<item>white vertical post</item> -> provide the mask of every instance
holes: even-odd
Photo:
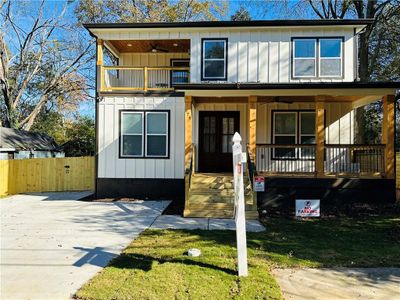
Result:
[[[243,170],[242,161],[242,147],[241,142],[242,140],[240,134],[236,132],[233,137],[232,141],[234,143],[232,147],[233,159],[234,186],[235,196],[235,211],[236,233],[237,242],[238,264],[238,276],[248,276],[247,252],[246,237],[245,203],[244,198]]]

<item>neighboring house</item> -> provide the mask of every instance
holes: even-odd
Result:
[[[321,199],[323,207],[356,201],[393,201],[395,197],[394,114],[396,89],[400,88],[400,82],[359,82],[357,72],[357,52],[358,34],[373,20],[279,20],[275,21],[241,21],[113,24],[88,24],[84,25],[97,41],[97,90],[96,117],[97,139],[97,170],[96,191],[98,197],[185,198],[185,216],[231,216],[233,207],[231,138],[236,130],[242,135],[244,150],[248,152],[250,161],[247,165],[246,196],[248,215],[255,218],[258,198],[258,208],[293,207],[294,199]],[[384,108],[382,144],[376,145],[355,145],[357,131],[355,112],[357,108],[382,99]],[[251,184],[254,175],[265,177],[265,192],[254,193]],[[119,66],[105,66],[103,58],[104,47],[115,56]]]
[[[54,157],[64,157],[64,153],[52,138],[45,134],[30,132],[22,130],[18,130],[10,128],[0,127],[0,160],[15,159],[41,158]]]

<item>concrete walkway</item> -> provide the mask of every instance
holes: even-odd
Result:
[[[313,299],[327,299],[331,300],[338,299],[380,299],[384,300],[395,299],[400,299],[400,268],[348,268],[326,269],[277,269],[273,272],[281,288],[285,300],[291,299],[295,300],[306,299],[310,300]]]
[[[235,219],[224,219],[202,218],[184,218],[180,216],[174,215],[160,215],[155,221],[151,227],[151,229],[182,229],[193,230],[197,229],[208,230],[236,230],[235,225]],[[257,220],[246,220],[246,230],[250,232],[257,232],[264,231],[265,227]]]
[[[76,201],[89,193],[55,193],[20,195],[0,199],[1,243],[0,278],[1,284],[0,299],[50,299],[54,300],[70,298],[78,288],[92,277],[146,228],[148,228],[167,206],[170,201],[150,201],[130,203],[119,202],[111,203]]]

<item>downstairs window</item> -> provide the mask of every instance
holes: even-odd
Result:
[[[120,118],[121,129],[120,144],[120,158],[140,158],[144,157],[151,158],[167,158],[169,155],[169,111],[159,111],[155,110],[151,111],[138,111],[121,111]]]

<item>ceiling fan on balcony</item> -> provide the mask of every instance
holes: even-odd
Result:
[[[154,53],[161,52],[165,52],[163,53],[170,52],[166,49],[164,49],[157,46],[157,44],[150,44],[151,50],[150,48],[150,52]]]

